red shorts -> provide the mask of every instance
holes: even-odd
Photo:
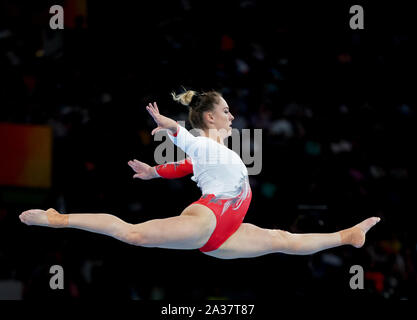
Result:
[[[200,204],[205,206],[212,210],[216,217],[217,223],[213,232],[207,243],[202,247],[199,250],[203,252],[207,252],[215,250],[221,246],[239,227],[241,225],[250,205],[252,194],[250,187],[249,187],[244,199],[240,193],[236,198],[226,199],[219,199],[213,194],[204,195],[197,201],[192,204]]]

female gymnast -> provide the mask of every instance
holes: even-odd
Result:
[[[32,209],[22,212],[19,217],[24,224],[61,228],[75,228],[107,235],[136,246],[176,249],[198,249],[205,254],[222,259],[249,258],[274,253],[305,255],[344,245],[351,245],[359,249],[364,245],[366,233],[381,219],[377,217],[371,217],[352,227],[333,233],[296,234],[277,229],[264,229],[248,223],[242,223],[248,209],[252,197],[247,168],[237,154],[224,145],[224,139],[231,134],[233,117],[226,102],[220,93],[215,91],[203,92],[187,91],[179,95],[173,94],[174,100],[189,107],[189,119],[193,127],[201,130],[202,136],[195,137],[175,121],[160,114],[157,103],[149,104],[146,108],[158,126],[152,131],[152,135],[161,130],[166,130],[171,140],[189,156],[182,161],[152,167],[137,160],[129,161],[129,165],[135,172],[133,177],[145,180],[160,177],[169,179],[181,177],[193,173],[193,179],[201,189],[202,197],[190,205],[178,216],[162,219],[156,219],[137,224],[130,224],[113,215],[104,213],[62,214],[51,208],[47,210]]]

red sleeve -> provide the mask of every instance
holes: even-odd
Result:
[[[173,133],[172,136],[177,137],[178,133],[180,129],[180,127],[181,126],[177,125],[177,130],[174,135]]]
[[[177,123],[177,129],[175,133],[176,134],[171,134],[169,130],[168,133],[168,134],[174,136],[172,137],[177,137],[179,130],[180,127]]]
[[[178,162],[168,163],[161,165],[155,166],[155,169],[158,174],[163,178],[170,179],[180,178],[192,173],[193,173],[193,166],[191,160],[188,158]]]

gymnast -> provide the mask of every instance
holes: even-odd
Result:
[[[224,145],[224,139],[231,135],[233,117],[227,103],[218,91],[199,92],[189,90],[177,95],[172,93],[174,100],[189,107],[189,119],[192,127],[200,130],[201,135],[196,137],[175,121],[161,114],[156,103],[150,104],[145,108],[158,126],[151,132],[152,135],[161,130],[166,130],[171,141],[188,155],[184,160],[152,167],[137,160],[128,161],[128,165],[136,172],[133,177],[145,180],[162,177],[168,179],[179,178],[190,174],[202,192],[201,198],[184,209],[180,215],[163,219],[155,219],[137,224],[130,224],[113,215],[105,213],[80,213],[62,214],[51,208],[47,210],[33,209],[22,212],[19,216],[20,220],[27,225],[33,225],[57,228],[74,228],[110,236],[126,243],[137,246],[187,250],[198,249],[206,255],[222,259],[251,258],[273,253],[307,255],[346,244],[358,248],[364,246],[366,234],[374,225],[380,221],[380,217],[371,217],[349,228],[334,233],[313,233],[297,234],[278,229],[265,229],[243,221],[251,202],[252,192],[249,183],[247,168],[237,154]]]

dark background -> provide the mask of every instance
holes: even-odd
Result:
[[[415,172],[415,87],[414,14],[410,7],[403,4],[376,4],[349,2],[335,4],[280,1],[217,1],[176,0],[139,2],[67,1],[0,1],[0,122],[50,125],[54,131],[52,187],[46,190],[1,186],[0,191],[0,284],[4,298],[36,299],[40,298],[179,299],[258,299],[291,297],[408,299],[416,297]],[[154,125],[144,108],[147,103],[157,101],[162,113],[179,120],[186,120],[187,110],[171,100],[169,93],[182,87],[198,90],[219,89],[231,108],[237,128],[263,129],[261,174],[250,177],[253,199],[245,221],[267,228],[283,229],[293,232],[330,232],[349,227],[370,216],[380,216],[383,220],[369,232],[364,248],[342,247],[307,256],[274,254],[253,259],[219,260],[198,252],[134,247],[104,236],[72,229],[59,230],[22,225],[17,217],[22,210],[55,207],[62,212],[108,212],[132,223],[177,215],[200,196],[200,191],[189,177],[173,181],[159,179],[148,181],[133,180],[127,161],[134,158],[154,165],[153,153],[158,143],[149,135]],[[55,264],[63,265],[65,275],[65,290],[54,291],[49,288],[49,267]],[[65,30],[49,29],[49,7],[54,4],[64,5]],[[365,30],[351,30],[349,8],[357,3],[364,7]],[[350,290],[351,265],[361,265],[365,271],[365,290]],[[76,3],[85,5],[86,14],[67,16]],[[6,293],[8,286],[19,289],[17,296]]]

